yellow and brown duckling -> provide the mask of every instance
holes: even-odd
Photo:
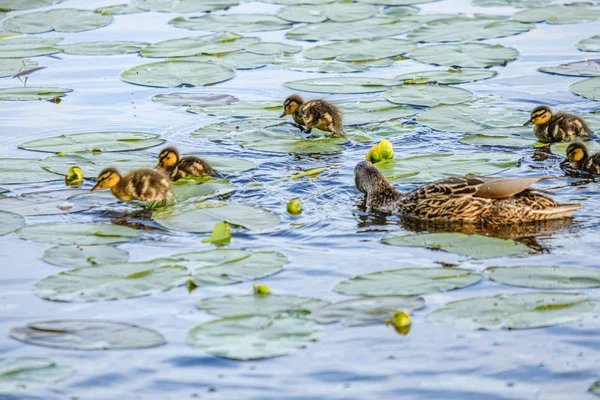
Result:
[[[315,128],[332,133],[335,135],[344,135],[342,112],[334,105],[322,99],[313,100],[306,102],[298,95],[292,95],[285,100],[284,105],[284,113],[280,116],[292,115],[299,128],[304,132],[309,133]]]
[[[168,197],[175,197],[172,191],[171,181],[161,172],[151,169],[139,169],[133,170],[122,176],[116,168],[110,167],[101,171],[98,176],[96,185],[91,190],[92,192],[102,188],[106,188],[110,189],[113,195],[122,201],[140,200],[150,202],[160,201],[165,206]]]
[[[534,124],[533,130],[535,135],[540,142],[548,143],[572,141],[578,138],[587,138],[593,133],[584,120],[577,116],[572,114],[561,112],[553,114],[551,108],[545,104],[534,108],[531,113],[531,118],[523,126]]]
[[[600,174],[600,153],[596,153],[590,156],[587,146],[581,142],[573,142],[567,148],[566,153],[568,161],[571,163],[571,167],[578,170],[582,170],[594,174]]]
[[[471,176],[447,178],[423,185],[407,193],[401,193],[390,184],[376,167],[364,160],[355,167],[355,183],[357,188],[367,195],[367,205],[374,210],[396,213],[408,217],[439,222],[458,222],[491,225],[500,225],[557,219],[570,217],[572,212],[582,207],[578,204],[560,204],[548,197],[535,192],[529,188],[532,184],[553,177],[523,178],[514,179]]]
[[[196,156],[190,156],[180,157],[179,151],[174,147],[167,147],[161,151],[158,157],[158,163],[156,168],[164,173],[173,181],[189,176],[198,176],[198,177],[207,175],[214,176],[218,175],[217,171],[209,165],[209,163],[201,158]]]

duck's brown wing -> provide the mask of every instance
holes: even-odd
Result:
[[[531,187],[532,185],[544,180],[553,179],[557,176],[547,176],[543,177],[510,178],[477,177],[483,182],[477,186],[477,188],[473,196],[485,198],[496,199],[508,198],[516,195]]]

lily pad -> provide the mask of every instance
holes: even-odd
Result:
[[[91,209],[100,205],[98,199],[95,195],[90,194],[89,190],[79,189],[63,189],[61,190],[43,191],[19,194],[19,196],[8,196],[0,199],[0,209],[16,213],[25,216],[52,215],[72,213],[79,212]]]
[[[95,12],[106,15],[123,15],[139,13],[147,11],[147,10],[142,9],[135,6],[130,3],[126,4],[120,4],[97,8]]]
[[[254,360],[286,355],[295,351],[317,340],[320,335],[320,327],[308,319],[292,317],[278,317],[274,318],[258,315],[241,315],[208,322],[196,326],[189,332],[188,339],[190,345],[214,355],[237,360]]]
[[[600,77],[596,77],[594,78],[590,78],[578,81],[570,86],[570,90],[574,93],[578,95],[589,99],[596,100],[600,100]]]
[[[382,5],[395,6],[412,5],[428,3],[439,1],[440,0],[358,0],[359,2],[371,4]]]
[[[55,246],[45,250],[43,257],[44,261],[54,265],[66,268],[77,268],[88,267],[105,264],[124,263],[128,261],[129,255],[127,251],[111,246],[94,245],[90,246],[67,245]]]
[[[538,68],[538,71],[553,74],[571,76],[589,77],[593,77],[600,76],[600,59],[591,60],[581,61],[563,64],[559,65],[555,67],[544,67]]]
[[[121,173],[125,173],[132,169],[139,168],[153,168],[156,164],[156,160],[150,157],[127,153],[110,152],[106,153],[87,153],[83,156],[79,155],[53,156],[48,156],[39,162],[40,167],[50,172],[63,175],[67,174],[69,168],[73,166],[78,166],[83,170],[84,177],[95,179],[100,172],[105,168],[112,166],[118,169]],[[119,144],[117,143],[111,143],[110,145]]]
[[[250,161],[244,159],[228,157],[224,156],[201,156],[205,160],[214,168],[220,173],[225,174],[232,174],[246,171],[258,168],[256,164]]]
[[[0,101],[32,101],[53,100],[57,98],[65,97],[66,93],[72,92],[72,89],[53,87],[16,87],[14,88],[0,88]]]
[[[64,0],[0,0],[0,11],[22,10],[27,9],[43,7],[49,6],[61,3]]]
[[[230,317],[238,315],[245,315],[249,314],[271,316],[286,315],[292,315],[301,317],[311,313],[311,312],[316,309],[330,304],[319,299],[286,295],[268,294],[270,295],[253,295],[231,296],[215,297],[203,299],[197,304],[198,308],[205,311],[210,314],[222,317]]]
[[[393,103],[410,105],[431,107],[442,104],[454,104],[466,102],[472,98],[473,94],[468,90],[459,88],[440,85],[403,85],[388,90],[384,93],[384,97],[389,101]]]
[[[177,261],[170,259],[159,259],[145,262],[111,264],[73,269],[48,276],[35,284],[34,293],[38,296],[49,300],[69,302],[88,302],[127,299],[159,293],[184,284],[191,274],[187,268],[177,265]]]
[[[112,131],[104,132],[91,132],[63,135],[31,141],[19,145],[18,147],[22,149],[35,151],[55,153],[64,152],[110,152],[136,150],[150,148],[164,143],[165,139],[160,139],[158,134],[138,132]]]
[[[535,24],[531,23],[525,23],[511,20],[501,17],[479,15],[475,17],[459,16],[453,18],[434,20],[416,29],[409,33],[408,38],[418,42],[457,42],[489,39],[510,36],[525,32],[535,28]]]
[[[472,82],[491,78],[497,75],[496,71],[477,69],[462,69],[458,70],[436,70],[422,71],[404,74],[395,77],[394,79],[406,84],[444,84],[442,85],[456,84]]]
[[[537,7],[544,6],[550,4],[554,2],[554,0],[474,0],[474,4],[478,6],[485,7],[511,7],[520,8]]]
[[[11,36],[0,39],[0,57],[9,58],[29,57],[53,54],[60,52],[60,48],[54,45],[60,42],[63,38],[44,38],[34,37]]]
[[[240,100],[236,97],[228,94],[208,93],[198,93],[176,92],[166,94],[153,95],[152,100],[156,102],[161,103],[178,106],[197,107],[220,106],[231,104]]]
[[[226,31],[237,32],[248,32],[271,31],[290,28],[292,24],[288,21],[282,19],[272,15],[264,14],[231,14],[221,15],[209,13],[198,17],[180,17],[172,19],[169,23],[175,27],[194,30],[222,32]]]
[[[74,373],[74,369],[64,366],[60,366],[48,359],[42,358],[22,357],[16,358],[4,358],[0,359],[0,391],[5,393],[15,391],[24,390],[28,390],[52,384],[68,378]]]
[[[467,174],[484,175],[491,175],[516,166],[521,157],[518,153],[507,152],[466,152],[428,154],[382,161],[374,165],[391,181],[414,183],[423,183],[454,176],[463,176]]]
[[[516,243],[512,240],[508,240],[480,235],[476,234],[468,235],[461,233],[455,232],[453,233],[437,233],[397,236],[382,239],[382,242],[390,245],[404,247],[423,247],[436,250],[440,250],[474,259],[482,259],[500,257],[527,253],[531,251],[527,246]]]
[[[337,104],[344,116],[344,125],[361,125],[376,122],[381,122],[410,117],[418,113],[419,110],[413,108],[397,105],[384,100],[374,100],[370,101],[362,101]]]
[[[414,133],[419,131],[418,126],[413,124],[406,124],[401,121],[398,120],[394,121],[389,121],[381,123],[372,123],[361,126],[358,126],[348,130],[348,133],[353,135],[353,138],[357,141],[361,141],[364,137],[364,141],[378,141],[384,138],[395,138],[402,135]],[[409,175],[415,175],[418,173],[413,173]]]
[[[462,143],[478,146],[489,146],[512,147],[533,147],[537,141],[533,139],[527,139],[516,135],[508,136],[489,135],[478,134],[474,135],[468,135],[458,140]]]
[[[203,86],[222,82],[230,79],[235,76],[235,70],[218,64],[206,63],[194,61],[174,60],[139,65],[126,71],[121,74],[121,80],[130,83],[144,86],[159,87]]]
[[[337,41],[359,39],[373,39],[399,35],[405,33],[418,26],[415,22],[405,22],[401,20],[387,17],[374,17],[365,20],[349,22],[337,22],[329,21],[318,23],[299,26],[292,29],[286,33],[286,37],[293,40],[314,41]]]
[[[235,33],[225,32],[203,36],[174,39],[155,43],[148,46],[140,51],[141,55],[146,58],[169,57],[189,57],[203,54],[214,55],[220,55],[243,50],[250,45],[260,42],[260,38],[250,37],[244,37]]]
[[[466,269],[454,268],[405,268],[407,269],[392,270],[360,275],[348,280],[342,281],[335,286],[334,290],[339,293],[352,296],[412,295],[435,293],[458,289],[473,285],[482,279],[482,275]]]
[[[600,35],[596,35],[589,38],[579,41],[576,45],[578,49],[582,51],[593,52],[599,52],[600,50]]]
[[[251,53],[265,55],[293,54],[302,51],[302,47],[283,43],[275,42],[260,42],[258,43],[250,44],[246,49],[246,51]]]
[[[281,9],[277,14],[280,18],[290,21],[297,22],[315,23],[330,20],[337,22],[347,22],[363,20],[378,14],[378,7],[362,3],[354,3],[340,2],[336,3],[317,5],[292,5]]]
[[[391,17],[399,19],[403,18],[407,16],[411,16],[419,13],[420,9],[416,7],[408,6],[387,6],[383,11],[384,14]]]
[[[499,45],[492,45],[481,43],[462,43],[458,44],[445,44],[422,46],[410,51],[407,56],[421,62],[435,65],[483,68],[499,65],[504,65],[516,59],[519,53],[516,49]]]
[[[15,75],[24,70],[39,66],[37,62],[27,59],[24,60],[20,59],[12,59],[0,59],[0,77],[6,77]]]
[[[234,189],[233,185],[226,179],[217,179],[209,178],[209,180],[199,184],[192,179],[191,182],[187,182],[184,178],[174,183],[172,191],[175,195],[178,202],[184,202],[189,199],[202,200],[231,193]]]
[[[322,324],[327,324],[342,321],[343,325],[349,327],[382,324],[397,311],[404,311],[409,313],[424,307],[425,303],[423,297],[413,296],[376,296],[372,297],[362,298],[339,302],[317,309],[312,312],[311,317],[315,322]]]
[[[80,55],[118,55],[136,53],[149,44],[149,43],[128,41],[116,41],[114,42],[86,42],[65,44],[61,44],[60,46],[63,52],[67,54]]]
[[[275,56],[271,55],[263,55],[242,51],[232,52],[223,55],[215,56],[203,55],[190,57],[186,57],[185,60],[219,64],[234,69],[252,69],[261,68],[271,63],[275,60]]]
[[[63,245],[69,245],[73,244],[86,245],[106,244],[126,242],[132,239],[139,237],[139,232],[135,229],[129,227],[109,224],[75,223],[68,224],[38,224],[26,226],[14,232],[15,235],[23,239],[38,242]]]
[[[396,80],[390,79],[371,77],[338,77],[334,78],[320,78],[308,79],[286,82],[285,86],[291,89],[309,92],[319,93],[350,94],[369,93],[386,91],[390,88],[399,84]]]
[[[39,167],[37,159],[19,158],[0,158],[0,183],[3,184],[28,183],[45,182],[61,179],[61,177],[46,171]]]
[[[0,211],[0,236],[11,232],[21,228],[25,225],[25,219],[21,215],[8,212],[4,211]]]
[[[116,350],[150,348],[166,344],[165,338],[158,332],[139,326],[108,321],[88,320],[56,320],[52,321],[41,321],[30,323],[23,327],[12,328],[9,335],[15,339],[29,344],[46,347],[73,350]]]
[[[590,392],[596,395],[596,396],[600,396],[600,379],[597,379],[588,390]]]
[[[428,315],[427,320],[433,322],[453,323],[467,328],[488,330],[509,329],[530,329],[572,323],[597,318],[600,312],[600,304],[589,300],[586,295],[578,293],[556,293],[532,292],[528,293],[502,294],[494,296],[473,298],[449,303]]]
[[[327,73],[345,73],[364,72],[369,70],[371,66],[360,63],[341,62],[337,61],[316,60],[312,60],[296,57],[280,57],[275,60],[274,65],[285,69],[304,72]]]
[[[340,61],[357,61],[372,60],[397,56],[406,53],[415,47],[414,43],[406,40],[398,39],[382,38],[384,39],[374,39],[370,40],[358,39],[345,42],[338,42],[330,44],[318,45],[308,49],[303,52],[304,56],[309,59],[330,59],[335,58]]]
[[[193,108],[188,109],[188,111],[196,114],[211,115],[222,117],[274,117],[280,115],[283,109],[282,101],[253,101],[251,102],[240,102],[228,105],[211,107]]]
[[[528,22],[541,22],[545,21],[549,24],[567,24],[589,22],[600,20],[600,6],[584,2],[575,2],[570,4],[554,4],[543,7],[530,8],[520,11],[513,15],[513,19],[517,21]]]
[[[147,11],[153,11],[173,13],[192,13],[207,12],[224,9],[235,6],[239,4],[237,0],[205,0],[201,1],[193,0],[133,0],[132,5]]]
[[[59,32],[81,32],[100,28],[111,24],[113,20],[112,16],[99,14],[89,10],[63,8],[17,15],[4,20],[3,25],[4,29],[15,32],[34,34],[54,31]]]
[[[524,266],[517,267],[493,267],[487,268],[483,273],[492,280],[506,285],[540,289],[579,289],[600,287],[600,270],[586,268],[566,267]]]

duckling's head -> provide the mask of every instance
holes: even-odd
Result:
[[[355,184],[358,190],[366,194],[377,192],[390,186],[390,185],[380,171],[368,161],[362,161],[356,165],[354,170]]]
[[[567,148],[566,152],[567,158],[571,163],[575,163],[579,162],[588,156],[588,152],[587,148],[585,144],[581,142],[572,142]]]
[[[121,176],[119,172],[116,168],[110,167],[101,171],[97,178],[97,182],[95,186],[91,190],[92,192],[97,190],[101,188],[111,188],[117,185],[121,180]]]
[[[304,102],[304,100],[298,95],[293,95],[290,96],[285,100],[284,105],[284,111],[282,115],[281,114],[280,118],[286,117],[284,116],[289,115],[295,114]]]
[[[531,113],[531,118],[523,126],[527,126],[531,124],[542,125],[547,123],[551,120],[552,116],[552,111],[550,107],[546,105],[542,105],[534,108]]]
[[[166,168],[175,165],[179,160],[180,156],[178,150],[174,147],[167,147],[161,151],[158,157],[158,167]]]

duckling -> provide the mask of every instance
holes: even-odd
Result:
[[[325,131],[341,136],[345,134],[343,128],[343,120],[341,112],[336,106],[324,100],[320,99],[318,100],[309,101],[300,106],[300,113],[305,123],[307,129],[305,130],[306,134],[311,132],[312,128],[316,128]]]
[[[161,201],[164,206],[168,197],[176,197],[173,193],[171,184],[167,177],[161,172],[151,169],[139,169],[130,171],[123,177],[116,168],[110,167],[101,171],[98,176],[96,185],[91,190],[92,192],[102,188],[109,188],[114,196],[123,201],[139,200],[148,202]]]
[[[161,151],[158,157],[158,164],[156,168],[165,174],[173,181],[177,181],[177,180],[187,176],[200,176],[209,175],[214,176],[218,175],[217,171],[204,160],[195,156],[186,156],[181,158],[178,150],[174,147],[167,147]]]
[[[572,212],[582,207],[578,204],[560,204],[548,197],[533,191],[529,187],[533,184],[552,177],[545,177],[513,179],[492,177],[460,176],[447,178],[423,185],[407,193],[401,193],[390,184],[376,167],[367,161],[361,161],[355,168],[355,185],[359,190],[367,195],[367,205],[373,209],[385,212],[394,212],[408,217],[439,222],[452,222],[473,223],[485,225],[500,225],[565,218],[570,217]]]
[[[583,137],[588,137],[593,133],[582,118],[575,115],[562,112],[552,114],[551,108],[545,104],[534,108],[531,113],[531,118],[523,126],[534,124],[533,131],[538,140],[545,143],[568,141]]]
[[[590,156],[586,145],[581,142],[574,142],[569,145],[566,151],[568,161],[571,163],[572,168],[589,172],[593,174],[600,174],[600,153],[596,153]]]
[[[284,105],[284,111],[280,117],[283,118],[287,115],[291,115],[296,123],[294,126],[298,128],[303,132],[305,131],[304,127],[305,123],[300,112],[300,107],[304,104],[304,100],[298,95],[295,94],[290,96],[285,100]]]

